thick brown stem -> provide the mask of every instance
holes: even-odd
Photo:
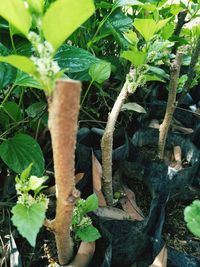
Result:
[[[124,85],[112,109],[110,114],[108,115],[108,119],[105,131],[101,141],[102,161],[103,176],[102,185],[102,190],[104,194],[106,201],[108,205],[112,205],[113,203],[113,197],[112,176],[112,159],[113,137],[113,133],[115,129],[115,127],[116,121],[123,105],[129,94],[128,85],[128,80],[127,80]]]
[[[59,80],[56,84],[56,87],[51,98],[49,101],[49,121],[48,121],[52,144],[53,152],[54,165],[56,188],[57,203],[56,212],[56,216],[52,226],[55,234],[59,263],[62,265],[66,265],[72,257],[73,249],[73,243],[70,236],[70,230],[71,220],[75,202],[80,195],[79,191],[75,189],[74,172],[74,159],[77,128],[77,123],[79,111],[79,107],[81,86],[80,82]]]
[[[164,119],[162,124],[160,126],[159,138],[158,149],[158,157],[163,160],[164,156],[164,152],[167,134],[173,117],[174,111],[176,107],[176,92],[178,84],[180,70],[182,55],[183,54],[178,51],[176,55],[176,59],[172,62],[170,72],[170,77],[169,90],[168,97],[167,106]]]

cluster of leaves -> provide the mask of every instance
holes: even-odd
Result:
[[[188,229],[192,232],[195,236],[200,237],[200,200],[194,200],[192,204],[186,207],[184,211],[184,219],[187,224]]]
[[[48,206],[48,198],[40,192],[46,186],[42,186],[48,178],[47,176],[39,177],[30,175],[33,164],[31,163],[21,174],[20,176],[16,176],[16,189],[18,197],[17,203],[12,209],[13,214],[12,219],[13,224],[15,225],[22,236],[25,237],[32,246],[35,246],[37,234],[42,226],[45,218],[45,213]]]
[[[91,194],[86,200],[82,199],[77,200],[75,208],[73,212],[72,223],[72,229],[75,235],[75,239],[84,241],[89,242],[95,241],[95,240],[99,239],[101,235],[100,234],[98,230],[92,225],[92,221],[90,217],[86,214],[93,211],[95,211],[98,207],[98,199],[96,195],[97,194]]]

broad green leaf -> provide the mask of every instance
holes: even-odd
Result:
[[[66,69],[66,72],[71,73],[77,73],[87,70],[91,65],[92,64],[101,62],[101,60],[100,60],[87,51],[83,49],[72,46],[65,44],[61,46],[61,47],[58,51],[55,56],[55,60],[57,61],[59,65],[62,69]]]
[[[33,77],[26,73],[19,70],[17,72],[16,80],[15,78],[14,84],[20,86],[24,87],[28,87],[40,89],[43,89],[43,86]]]
[[[148,74],[152,73],[157,76],[161,78],[162,79],[168,80],[169,78],[169,74],[168,74],[162,69],[158,67],[150,66],[149,69]]]
[[[22,113],[20,108],[17,104],[17,103],[10,101],[4,104],[2,108],[4,112],[8,115],[11,122],[17,122],[21,120],[22,118]]]
[[[0,63],[0,89],[2,89],[6,87],[8,85],[12,83],[13,83],[14,79],[15,79],[16,75],[17,72],[15,68],[14,68],[10,65],[6,63]],[[0,43],[0,55],[2,56],[6,56],[10,54],[11,53],[4,45]]]
[[[135,0],[116,0],[114,1],[114,5],[115,9],[116,7],[129,6],[138,5],[142,5],[144,4],[139,1]]]
[[[164,27],[169,20],[171,18],[167,18],[169,19],[160,20],[157,22],[152,19],[135,19],[133,25],[136,29],[143,37],[147,42],[151,40],[155,33],[156,33],[163,27]]]
[[[134,45],[138,43],[139,40],[136,33],[131,30],[128,31],[128,32],[124,34],[125,38],[132,44]]]
[[[165,80],[155,75],[150,75],[146,74],[145,76],[144,74],[145,80],[146,82],[150,81],[154,81],[165,82]]]
[[[28,3],[31,11],[38,13],[42,13],[43,11],[45,1],[43,0],[26,0]]]
[[[1,158],[8,167],[12,170],[17,173],[22,173],[22,172],[32,161],[33,165],[32,170],[33,174],[40,176],[43,174],[44,170],[44,158],[40,147],[38,143],[31,136],[23,134],[17,134],[17,135],[2,142],[0,146],[0,156]]]
[[[29,115],[27,116],[34,118],[43,112],[46,108],[47,104],[43,102],[37,102],[32,104],[26,109],[26,113]]]
[[[166,40],[169,39],[172,35],[174,33],[175,25],[174,23],[168,23],[170,24],[166,24],[163,28],[161,34],[161,35],[165,41]]]
[[[30,175],[33,164],[34,163],[30,163],[28,167],[25,169],[23,171],[20,176],[20,180],[25,181],[26,179],[27,181]]]
[[[6,63],[0,63],[0,89],[2,89],[14,82],[16,76],[17,70],[10,65]]]
[[[101,236],[99,232],[94,226],[90,225],[84,228],[81,228],[76,231],[76,235],[83,241],[88,242],[92,242],[100,238]]]
[[[200,200],[195,200],[191,205],[186,207],[184,211],[184,220],[186,221],[188,229],[195,235],[198,237],[200,237]]]
[[[40,187],[48,178],[47,176],[39,177],[35,176],[31,176],[29,180],[29,188],[34,191]]]
[[[123,51],[121,55],[121,57],[122,57],[130,61],[133,65],[137,67],[141,65],[145,64],[147,56],[147,53],[146,52],[138,51],[132,51],[128,50],[130,51]]]
[[[106,62],[100,62],[102,63],[97,63],[90,66],[89,71],[89,75],[91,76],[92,80],[97,82],[98,83],[102,83],[110,77],[111,71],[111,64]]]
[[[93,211],[95,211],[98,207],[98,199],[96,194],[95,193],[91,195],[86,199],[84,207],[84,212],[87,213]]]
[[[146,113],[145,109],[140,105],[139,104],[130,102],[131,103],[127,103],[122,106],[122,111],[126,110],[133,111],[140,113]]]
[[[12,214],[13,212],[12,221],[13,223],[17,228],[20,234],[27,239],[30,244],[30,245],[34,247],[36,243],[36,238],[39,231],[43,224],[45,217],[46,206],[45,202],[41,202],[32,204],[30,207],[27,207],[22,204],[18,204],[12,208]]]
[[[32,75],[36,75],[37,71],[35,66],[33,62],[28,58],[24,56],[16,55],[11,55],[9,56],[5,56],[7,57],[0,56],[0,62],[4,62],[8,63],[17,68],[27,73]]]
[[[47,41],[51,43],[55,50],[57,50],[68,37],[84,22],[94,13],[95,9],[94,4],[92,0],[75,0],[77,1],[71,0],[58,0],[52,4],[48,9],[43,18],[42,27],[43,33]]]
[[[32,19],[30,14],[28,10],[25,6],[23,1],[21,0],[7,0],[5,1],[1,1],[0,6],[0,16],[1,16],[5,19],[11,24],[20,32],[27,36],[32,23]]]
[[[131,28],[132,24],[132,19],[131,19],[127,16],[121,11],[120,10],[116,10],[116,11],[112,13],[110,17],[107,19],[106,23],[102,26],[101,30],[101,34],[112,34],[116,32],[119,33],[124,34],[124,32],[126,32]]]

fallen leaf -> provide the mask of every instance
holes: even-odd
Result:
[[[153,263],[154,264],[152,264],[148,267],[167,267],[167,249],[165,245],[160,252],[156,257]]]

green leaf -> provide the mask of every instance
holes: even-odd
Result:
[[[150,81],[154,81],[165,82],[165,80],[155,75],[150,75],[146,74],[145,76],[144,74],[145,80],[146,82]]]
[[[14,137],[2,142],[0,146],[0,156],[6,165],[12,170],[17,173],[22,173],[22,172],[31,162],[33,163],[32,172],[36,175],[40,176],[43,174],[44,170],[44,158],[40,147],[38,143],[31,136],[23,134],[18,134],[14,136]]]
[[[95,9],[94,5],[92,0],[75,0],[77,1],[71,0],[58,0],[52,4],[48,9],[43,18],[42,27],[43,33],[47,41],[51,43],[55,50],[57,50],[68,37],[84,22],[94,13]]]
[[[152,73],[157,76],[161,78],[162,79],[168,80],[169,78],[169,74],[168,74],[162,69],[158,67],[150,66],[149,69],[148,74]]]
[[[10,101],[8,102],[6,102],[3,106],[3,111],[8,115],[11,122],[17,122],[21,120],[22,118],[22,113],[20,108],[17,104],[17,103]]]
[[[145,109],[141,106],[139,104],[130,102],[131,103],[127,103],[123,105],[121,110],[123,111],[126,110],[134,111],[140,113],[146,113]]]
[[[114,2],[114,7],[130,6],[137,5],[142,5],[144,4],[139,1],[135,0],[117,0],[115,1]]]
[[[28,180],[28,179],[30,175],[31,169],[32,169],[33,163],[30,163],[28,167],[25,169],[23,171],[20,176],[20,180],[24,181]]]
[[[66,44],[62,46],[61,47],[58,51],[55,56],[55,60],[57,61],[59,65],[62,69],[66,69],[66,72],[71,73],[77,73],[87,70],[91,65],[92,64],[101,62],[101,60],[100,60],[87,51],[83,49],[72,46]]]
[[[175,25],[174,23],[169,23],[163,27],[161,35],[165,41],[166,40],[169,39],[172,35],[174,33]]]
[[[76,231],[76,235],[83,241],[88,242],[92,242],[100,238],[101,236],[99,232],[96,228],[91,225],[88,226],[84,228],[79,229]]]
[[[35,176],[31,176],[29,180],[29,186],[30,190],[36,191],[34,190],[37,190],[40,186],[41,188],[41,186],[48,178],[47,176],[39,177]]]
[[[43,11],[45,1],[43,0],[26,0],[28,3],[31,11],[37,13],[42,13]]]
[[[36,75],[37,71],[35,66],[33,62],[28,58],[24,56],[16,55],[11,55],[9,56],[5,56],[7,57],[0,56],[0,62],[4,62],[8,63],[17,68],[27,73],[32,75]]]
[[[15,68],[14,69],[11,65],[4,63],[0,63],[0,89],[2,89],[14,82],[16,75],[17,72]]]
[[[22,204],[18,204],[12,208],[12,214],[13,212],[12,221],[13,223],[17,228],[20,234],[27,239],[30,244],[30,245],[34,247],[36,243],[36,238],[39,231],[43,224],[45,217],[46,205],[44,201],[41,202],[32,204],[30,207],[27,207]]]
[[[101,63],[96,63],[90,66],[89,71],[89,75],[91,76],[92,80],[97,82],[98,83],[102,83],[110,77],[111,71],[111,64],[107,62],[99,62]]]
[[[14,84],[20,86],[24,87],[28,87],[40,89],[43,89],[43,86],[33,77],[26,73],[19,70],[17,72],[16,80],[15,78]]]
[[[27,116],[34,118],[43,112],[46,108],[47,104],[43,102],[37,102],[32,104],[26,109],[26,113],[29,115]]]
[[[147,56],[147,53],[146,52],[138,51],[132,51],[128,50],[130,51],[123,51],[121,55],[121,57],[122,57],[130,61],[133,65],[137,67],[142,65],[145,64]]]
[[[138,43],[139,40],[136,33],[131,30],[128,31],[128,32],[124,34],[125,38],[132,44],[134,45]]]
[[[186,221],[188,229],[195,235],[198,237],[200,237],[200,200],[195,200],[191,205],[186,207],[184,211],[184,220]]]
[[[156,33],[162,28],[166,25],[166,23],[172,18],[167,18],[169,19],[160,20],[157,22],[152,19],[135,19],[133,25],[140,34],[142,35],[146,42],[150,41],[154,35]]]
[[[85,200],[84,211],[86,213],[93,211],[95,211],[98,207],[98,199],[96,194],[95,193],[91,195]]]
[[[27,8],[25,8],[24,2],[21,0],[8,0],[4,1],[1,1],[0,8],[0,16],[1,16],[5,19],[11,24],[20,32],[27,36],[32,23],[32,19],[30,14]]]
[[[2,89],[6,87],[8,85],[12,83],[13,83],[14,79],[15,79],[16,73],[17,72],[15,68],[14,68],[10,65],[6,63],[0,63],[0,89]],[[0,43],[0,55],[2,56],[6,56],[10,54],[11,53],[4,45]]]

